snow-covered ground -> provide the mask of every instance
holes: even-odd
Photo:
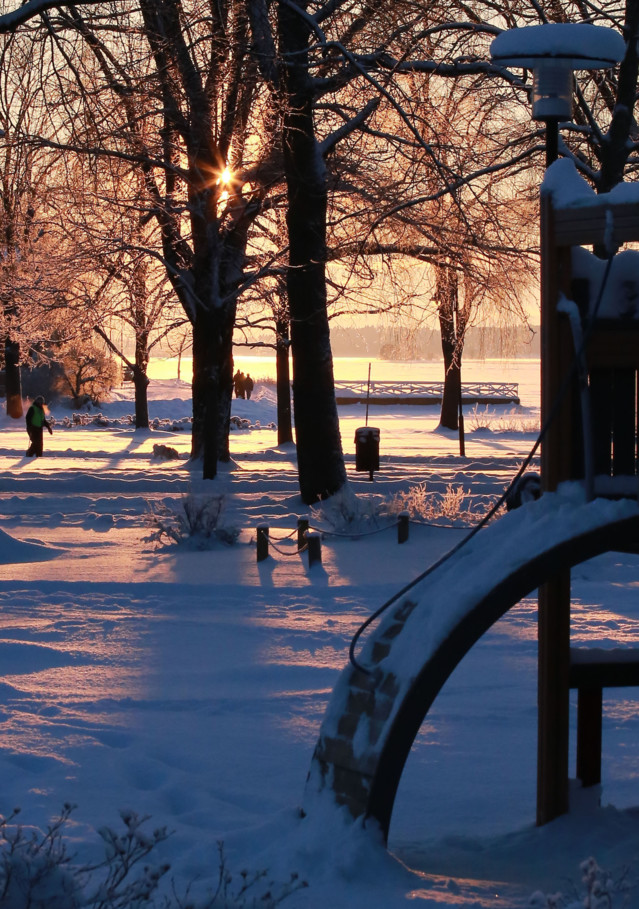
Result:
[[[64,426],[62,409],[41,460],[26,459],[23,423],[0,418],[0,813],[20,805],[22,824],[43,828],[67,801],[76,805],[69,830],[79,859],[96,855],[99,827],[121,828],[120,808],[150,816],[149,829],[165,825],[173,834],[158,847],[180,894],[190,881],[198,898],[217,885],[219,840],[230,870],[268,868],[268,877],[284,883],[294,871],[310,885],[287,898],[286,907],[391,909],[406,905],[461,907],[525,906],[533,891],[570,893],[571,880],[579,887],[579,862],[591,855],[616,875],[626,865],[639,877],[638,717],[633,689],[605,692],[602,791],[576,793],[572,814],[543,828],[535,828],[536,720],[536,600],[525,599],[484,637],[453,674],[420,731],[402,779],[391,826],[388,855],[374,836],[320,808],[300,817],[307,772],[329,695],[346,660],[351,637],[364,618],[460,539],[465,530],[413,523],[408,542],[399,547],[394,527],[366,537],[325,535],[321,565],[310,568],[293,541],[298,516],[331,531],[326,517],[300,504],[293,446],[276,446],[274,391],[259,385],[251,401],[234,401],[233,413],[251,425],[231,435],[233,460],[215,481],[204,482],[187,459],[190,433],[169,428],[189,415],[189,385],[167,377],[151,383],[151,416],[160,421],[152,431],[135,431],[125,418],[132,412],[131,387],[122,387],[102,410],[108,425]],[[537,364],[530,363],[521,407],[466,416],[466,457],[460,457],[457,434],[437,431],[437,408],[373,408],[368,423],[381,429],[381,464],[373,482],[354,471],[354,429],[364,424],[364,406],[341,408],[340,418],[350,484],[357,495],[377,504],[426,483],[417,496],[423,503],[463,486],[463,507],[478,513],[499,495],[535,440]],[[603,647],[637,643],[639,558],[611,553],[574,569],[573,641]],[[225,522],[240,532],[236,545],[201,549],[153,544],[151,511],[178,511],[187,496],[224,496]],[[256,562],[255,527],[267,523],[274,545],[266,562]],[[179,460],[163,461],[152,457],[157,442],[177,448]],[[481,580],[482,564],[458,581],[470,589]],[[628,905],[639,906],[639,890]]]

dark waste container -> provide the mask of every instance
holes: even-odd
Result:
[[[373,427],[361,427],[355,430],[356,462],[356,471],[368,471],[371,481],[373,478],[373,472],[379,469],[379,451],[380,429]]]

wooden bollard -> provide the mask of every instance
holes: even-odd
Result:
[[[306,544],[306,534],[309,528],[309,520],[306,518],[298,518],[297,523],[297,545],[298,551],[304,548]]]
[[[268,553],[269,545],[269,528],[267,524],[259,524],[257,527],[257,561],[260,562],[268,558],[269,552]]]
[[[306,539],[308,550],[308,560],[309,568],[317,564],[321,564],[322,559],[321,550],[321,537],[318,531],[306,531],[305,537]]]
[[[409,519],[410,515],[408,511],[403,511],[398,514],[397,534],[398,532],[398,543],[401,544],[407,541],[409,536]]]

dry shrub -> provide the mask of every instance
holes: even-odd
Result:
[[[515,409],[506,412],[498,417],[487,405],[480,409],[476,404],[467,417],[471,432],[487,431],[501,433],[531,433],[538,434],[540,430],[539,420],[520,413]]]
[[[394,495],[387,504],[387,510],[389,514],[396,514],[407,510],[411,518],[432,522],[436,522],[443,518],[450,522],[469,523],[475,523],[482,516],[469,508],[467,504],[468,497],[462,486],[447,485],[445,492],[428,492],[426,483],[422,482]]]

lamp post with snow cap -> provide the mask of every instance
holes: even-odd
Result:
[[[491,44],[491,55],[493,62],[503,66],[530,69],[533,73],[532,118],[546,124],[546,167],[558,158],[559,123],[572,118],[573,72],[580,70],[608,69],[621,62],[625,53],[625,41],[619,33],[607,27],[588,24],[550,23],[513,29],[501,33]]]

